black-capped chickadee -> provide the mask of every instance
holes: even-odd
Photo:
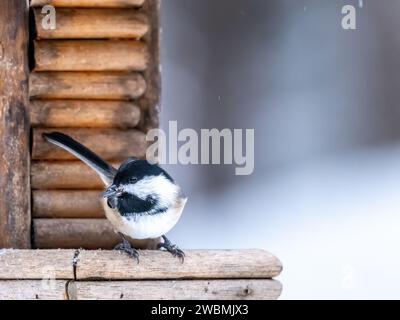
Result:
[[[103,194],[103,205],[106,216],[114,228],[121,236],[123,242],[115,249],[125,252],[139,262],[139,253],[126,238],[139,240],[163,238],[163,242],[157,246],[163,248],[179,258],[184,259],[184,252],[170,242],[165,235],[176,225],[187,201],[180,188],[169,175],[169,174],[157,165],[151,164],[147,161],[129,157],[117,170],[93,152],[67,135],[57,132],[42,135],[46,140],[66,150],[84,162],[98,174],[106,186],[106,190]]]

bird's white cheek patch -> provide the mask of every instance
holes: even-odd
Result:
[[[174,205],[178,195],[179,191],[179,187],[170,181],[163,175],[153,176],[141,180],[134,184],[126,185],[124,187],[125,191],[130,193],[134,195],[143,200],[146,200],[148,196],[155,196],[158,201],[160,207],[168,207]]]

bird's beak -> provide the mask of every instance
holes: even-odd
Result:
[[[123,191],[121,187],[118,187],[114,185],[111,185],[103,194],[103,198],[117,197],[122,195],[123,193]]]

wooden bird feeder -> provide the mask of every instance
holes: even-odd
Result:
[[[159,125],[160,76],[159,53],[159,26],[160,0],[31,0],[28,7],[26,0],[0,2],[0,173],[0,248],[26,249],[0,251],[0,298],[54,298],[59,299],[114,298],[123,297],[132,299],[149,298],[239,298],[274,299],[280,296],[280,283],[270,279],[280,274],[281,266],[277,259],[263,251],[189,251],[185,263],[181,265],[167,254],[160,252],[144,252],[141,264],[137,266],[118,253],[107,251],[76,251],[67,249],[112,249],[120,240],[104,216],[99,195],[103,186],[96,174],[69,154],[43,140],[42,133],[56,130],[72,136],[115,165],[130,156],[144,158],[147,146],[146,133]],[[51,289],[40,287],[41,266],[55,270],[55,286]],[[46,13],[41,12],[44,5],[54,6],[56,14],[56,29],[45,28],[42,23]],[[171,285],[178,287],[181,295],[168,293]],[[144,286],[143,279],[150,280],[140,294],[134,288]],[[113,282],[90,282],[92,278],[108,280]],[[80,259],[76,266],[73,262],[78,254]]]

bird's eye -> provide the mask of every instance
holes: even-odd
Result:
[[[136,183],[138,179],[135,177],[133,177],[129,179],[129,183]]]

